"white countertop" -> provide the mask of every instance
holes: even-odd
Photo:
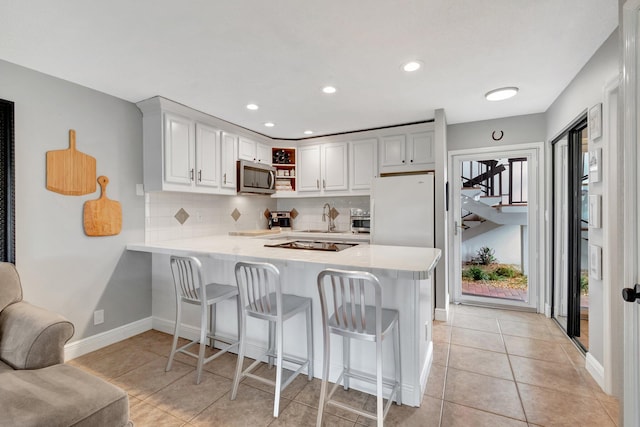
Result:
[[[233,260],[249,259],[270,262],[280,261],[323,264],[329,267],[348,269],[379,270],[384,271],[388,275],[400,276],[416,280],[428,278],[441,256],[441,250],[434,248],[425,248],[394,246],[372,245],[361,243],[356,246],[337,252],[265,247],[264,244],[274,244],[274,237],[279,238],[287,236],[247,237],[221,235],[175,240],[152,243],[127,244],[127,250],[155,253],[183,255],[190,254],[201,254],[218,258]],[[318,237],[312,233],[305,233],[304,237],[292,235],[290,240],[303,239],[312,240]],[[334,236],[326,234],[322,236],[324,240],[329,240]]]

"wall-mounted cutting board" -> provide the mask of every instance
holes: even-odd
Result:
[[[75,130],[69,129],[69,149],[49,151],[46,154],[46,166],[47,178],[46,187],[48,190],[67,195],[82,195],[96,192],[96,158],[76,150],[76,137]]]
[[[100,176],[97,180],[101,188],[101,195],[98,199],[85,202],[83,212],[83,218],[85,234],[89,236],[107,236],[116,235],[120,233],[122,225],[122,211],[121,204],[117,201],[109,199],[106,195],[106,187],[110,180],[105,176]]]

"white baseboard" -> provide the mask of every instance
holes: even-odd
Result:
[[[111,330],[107,331],[85,338],[66,344],[64,348],[65,358],[66,361],[79,357],[83,355],[107,346],[123,340],[152,329],[152,318],[148,317],[119,327]]]
[[[545,303],[544,308],[544,313],[547,318],[551,318],[551,305],[547,303]]]
[[[424,364],[421,371],[420,378],[420,386],[421,392],[420,396],[422,396],[425,392],[429,374],[432,365],[433,357],[433,341],[429,341],[427,349],[427,356]],[[404,389],[403,392],[404,394]]]
[[[449,311],[448,309],[436,308],[435,311],[434,316],[435,320],[440,321],[446,322],[449,320],[448,317]]]
[[[604,391],[604,368],[590,353],[586,353],[586,359],[585,368]]]

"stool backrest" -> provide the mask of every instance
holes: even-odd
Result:
[[[191,257],[171,256],[170,261],[171,268],[176,294],[184,300],[188,300],[193,302],[206,301],[206,287],[202,285],[202,264],[197,258]]]
[[[367,320],[365,315],[366,301],[373,300],[373,304],[369,302],[368,306],[375,306],[376,322],[375,329],[378,334],[381,328],[381,286],[376,276],[368,272],[328,269],[321,272],[318,276],[318,284],[323,320],[326,325],[330,316],[329,309],[333,308],[338,328],[352,332],[363,333],[368,329]]]
[[[266,315],[278,315],[282,303],[282,299],[279,270],[273,264],[265,263],[238,262],[235,267],[235,273],[242,307],[253,312]]]

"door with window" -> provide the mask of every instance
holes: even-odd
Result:
[[[553,294],[552,315],[567,333],[572,338],[586,351],[588,351],[589,291],[588,239],[589,161],[587,126],[586,116],[581,118],[570,127],[568,131],[553,142],[553,244]]]

